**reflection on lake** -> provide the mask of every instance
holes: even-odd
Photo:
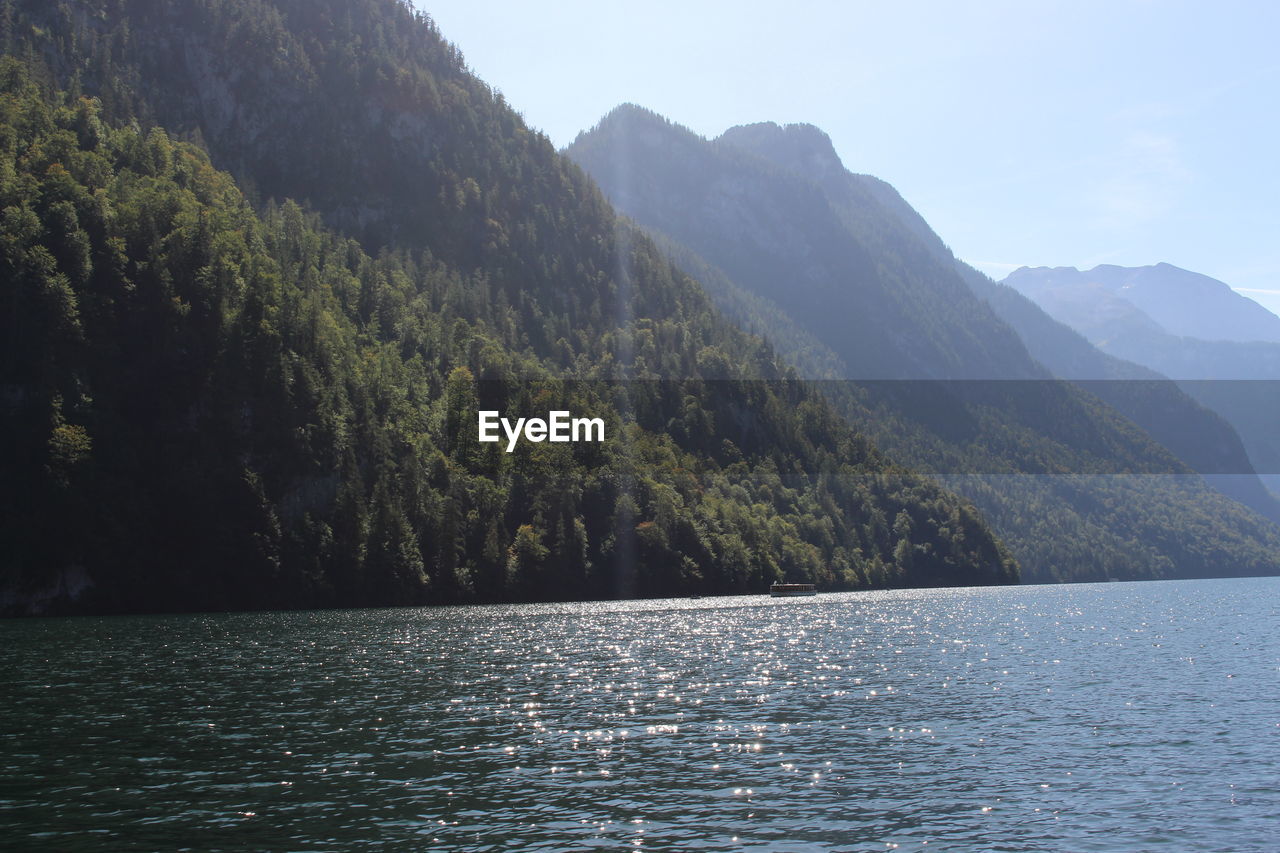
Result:
[[[53,849],[512,850],[952,850],[1274,849],[1280,834],[1280,579],[1235,580],[836,594],[807,599],[736,598],[434,609],[29,620],[0,622],[5,697],[0,707],[0,843]]]

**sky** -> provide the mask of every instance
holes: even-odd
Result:
[[[620,102],[634,102],[710,138],[735,125],[760,121],[812,123],[827,132],[847,168],[888,180],[924,216],[958,256],[999,279],[1017,267],[1171,264],[1214,276],[1280,314],[1280,57],[1280,3],[1053,0],[765,2],[564,0],[539,4],[512,0],[414,0],[461,50],[472,70],[504,95],[525,119],[562,148]]]

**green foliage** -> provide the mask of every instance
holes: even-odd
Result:
[[[1017,569],[971,508],[935,485],[885,461],[814,393],[790,379],[764,342],[738,332],[718,317],[694,282],[673,268],[650,241],[617,222],[572,167],[548,159],[553,174],[576,176],[583,198],[544,216],[585,220],[519,263],[548,270],[572,261],[580,272],[556,287],[523,286],[496,261],[469,267],[450,245],[370,254],[291,200],[255,208],[200,147],[159,130],[106,120],[100,101],[47,90],[11,58],[0,64],[0,324],[12,331],[3,357],[3,443],[16,451],[0,471],[0,557],[9,588],[47,587],[67,566],[85,566],[96,586],[89,606],[110,609],[285,607],[760,591],[773,579],[815,581],[829,588],[1015,581]],[[606,443],[525,444],[512,454],[474,439],[477,407],[532,414],[558,409],[606,419]],[[494,221],[509,236],[535,223],[511,214]],[[894,551],[910,540],[910,565],[894,563]],[[911,531],[891,533],[886,519],[905,518]]]
[[[596,186],[472,74],[427,18],[397,0],[11,0],[2,7],[4,121],[0,122],[1,438],[13,452],[0,462],[0,559],[10,588],[48,585],[68,566],[89,567],[99,607],[124,609],[333,605],[754,591],[779,576],[842,587],[1011,581],[1017,570],[973,508],[931,482],[886,462],[755,337],[737,333],[647,239],[617,220]],[[1137,554],[1140,573],[1166,573],[1170,554],[1233,560],[1244,572],[1269,564],[1264,547],[1212,532],[1213,507],[1184,526],[1186,500],[1173,493],[1158,512],[1138,500],[1122,509],[1142,524],[1113,526],[1129,493],[1062,486],[1085,512],[1063,512],[1043,484],[1010,493],[990,481],[970,491],[1044,577],[1083,577]],[[874,364],[891,366],[883,324],[823,309],[820,327],[785,326],[766,296],[738,294],[753,328],[768,332],[799,362],[843,375],[828,332]],[[555,407],[608,419],[606,445],[529,445],[514,454],[466,440],[472,404],[531,415]],[[924,321],[919,358],[957,367],[1017,357],[1016,343],[979,311],[960,335]],[[874,254],[916,252],[895,234],[874,230],[863,254],[822,249],[818,260],[878,274]],[[882,316],[922,316],[930,277],[898,270]],[[862,400],[849,413],[881,442],[896,440],[899,423]],[[949,441],[930,436],[894,448],[895,458],[926,466]],[[894,532],[905,511],[910,534]]]

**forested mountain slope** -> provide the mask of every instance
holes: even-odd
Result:
[[[5,609],[216,609],[761,591],[773,579],[809,580],[835,587],[1011,582],[1018,569],[971,506],[924,478],[889,463],[782,364],[765,343],[722,320],[699,287],[613,212],[593,184],[473,76],[429,23],[392,0],[106,2],[6,4],[0,19],[7,54],[0,76],[0,252],[4,349],[0,551]],[[532,415],[559,408],[606,419],[606,442],[526,445],[513,453],[474,440],[477,408]]]
[[[1264,485],[1269,476],[1274,482],[1280,455],[1258,450],[1274,440],[1274,431],[1264,427],[1269,420],[1263,411],[1268,389],[1248,388],[1242,383],[1174,382],[1156,371],[1103,352],[1070,327],[1053,318],[1023,294],[957,262],[967,282],[1022,337],[1035,357],[1061,378],[1073,380],[1143,428],[1216,489],[1274,522],[1280,522],[1280,500]],[[1233,420],[1224,416],[1230,411],[1238,414]]]
[[[1085,272],[1068,267],[1020,268],[1005,279],[1005,285],[1087,339],[1104,353],[1142,365],[1174,380],[1185,393],[1224,418],[1238,433],[1252,465],[1275,492],[1280,492],[1280,437],[1275,428],[1280,410],[1280,344],[1274,340],[1280,319],[1219,281],[1166,264],[1135,268],[1101,266]]]
[[[1207,488],[1191,468],[1093,393],[1059,380],[1030,356],[1019,337],[965,281],[965,271],[926,224],[887,183],[846,171],[825,136],[814,127],[761,124],[732,129],[708,142],[646,110],[627,105],[614,111],[567,149],[624,211],[654,232],[670,253],[704,280],[723,308],[747,327],[763,330],[813,378],[852,380],[822,385],[841,410],[896,458],[937,475],[975,501],[1014,550],[1027,578],[1041,580],[1235,573],[1239,565],[1274,566],[1276,528]],[[1125,402],[1127,414],[1165,424],[1166,406],[1197,416],[1166,431],[1193,464],[1206,455],[1178,432],[1193,427],[1210,438],[1235,440],[1233,461],[1249,468],[1230,429],[1165,382],[1149,389],[1100,388]]]

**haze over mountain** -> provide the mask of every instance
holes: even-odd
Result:
[[[1140,268],[1101,267],[1085,272],[1069,267],[1020,268],[1005,279],[1003,283],[1033,300],[1046,312],[1077,331],[1103,351],[1147,367],[1176,380],[1280,379],[1280,347],[1272,327],[1280,324],[1280,318],[1220,282],[1163,264]],[[1161,308],[1158,293],[1162,284],[1171,283],[1169,300],[1179,307]],[[1194,299],[1178,295],[1191,289]],[[1140,285],[1124,286],[1127,281],[1138,281]],[[1172,328],[1156,315],[1175,324]]]
[[[1209,341],[1261,341],[1280,342],[1280,317],[1220,281],[1164,263],[1141,267],[1097,266],[1085,272],[1072,267],[1044,268],[1020,268],[1003,281],[1077,327],[1093,328],[1109,321],[1145,325],[1147,320],[1169,334]],[[1087,293],[1093,303],[1091,312],[1088,300],[1077,302]]]
[[[1280,367],[1280,319],[1221,282],[1165,264],[1139,268],[1101,267],[1085,272],[1072,268],[1021,268],[1005,279],[1005,284],[1022,293],[1105,352],[1172,377],[1191,396],[1227,419],[1240,435],[1252,463],[1273,491],[1280,490],[1280,436],[1274,425],[1280,422]]]
[[[1049,375],[1029,358],[1018,337],[972,294],[948,263],[932,256],[910,230],[898,225],[883,203],[897,194],[882,181],[846,172],[826,136],[813,127],[764,125],[733,129],[711,143],[639,107],[623,105],[602,120],[592,133],[582,135],[566,152],[590,171],[619,209],[643,225],[678,238],[754,296],[775,301],[842,359],[841,378],[876,379],[939,379],[1042,378]],[[805,178],[797,179],[795,168],[805,169]]]
[[[1130,418],[1205,478],[1214,488],[1272,520],[1280,522],[1280,501],[1266,486],[1277,483],[1265,461],[1268,456],[1247,451],[1244,436],[1247,432],[1252,446],[1259,440],[1270,441],[1271,432],[1254,430],[1255,417],[1247,416],[1237,423],[1227,419],[1222,412],[1241,408],[1248,413],[1252,402],[1268,393],[1263,389],[1212,387],[1215,383],[1175,383],[1154,370],[1103,352],[1078,332],[1050,316],[1034,302],[1017,291],[961,264],[962,272],[973,289],[1023,338],[1032,354],[1058,377],[1073,380]]]
[[[1012,289],[1002,286],[955,258],[925,220],[886,181],[846,171],[824,133],[810,126],[764,123],[728,129],[719,139],[752,151],[819,184],[855,230],[886,229],[886,221],[895,221],[912,233],[938,261],[953,268],[973,292],[1015,331],[1032,358],[1059,379],[1094,380],[1083,387],[1143,428],[1222,493],[1280,523],[1280,501],[1264,487],[1254,470],[1265,471],[1263,480],[1275,489],[1280,485],[1280,437],[1269,425],[1280,421],[1280,396],[1271,387],[1198,383],[1194,389],[1181,388],[1159,372],[1143,366],[1145,359],[1130,361],[1107,354]],[[1204,328],[1260,330],[1279,325],[1277,317],[1221,282],[1163,264],[1134,270],[1100,266],[1110,287],[1153,307],[1163,315],[1189,323],[1202,311],[1218,318],[1205,320]],[[957,324],[973,322],[956,309],[955,289],[939,291],[931,310],[944,306]],[[1204,349],[1220,349],[1230,359],[1236,347],[1205,345],[1191,357],[1204,358]],[[1270,348],[1250,343],[1246,348],[1253,358]],[[1010,371],[1015,376],[1027,369],[1018,365]],[[1176,298],[1161,298],[1161,290],[1176,294]]]
[[[1254,531],[1235,505],[1186,479],[1048,478],[1046,473],[1112,473],[1162,470],[1187,472],[1156,443],[1096,397],[1066,383],[1048,381],[1053,374],[1031,356],[1017,333],[977,296],[966,278],[981,275],[959,264],[918,214],[887,183],[846,171],[823,133],[815,128],[764,123],[731,129],[715,140],[705,140],[639,107],[624,104],[565,150],[596,178],[617,207],[656,234],[670,254],[704,281],[721,306],[747,327],[764,330],[810,377],[886,380],[825,386],[849,418],[895,456],[931,472],[976,501],[1018,555],[1028,578],[1103,577],[1122,568],[1184,565],[1195,546],[1172,517],[1205,518],[1206,512]],[[1200,470],[1253,473],[1231,428],[1164,382],[1140,394],[1120,392],[1132,413],[1163,425],[1169,412],[1191,415],[1166,432]],[[1239,492],[1274,519],[1280,511],[1256,481]],[[1130,545],[1160,540],[1170,548],[1138,555]],[[918,384],[909,380],[944,378],[999,380]],[[1107,358],[1076,337],[1100,362]]]

